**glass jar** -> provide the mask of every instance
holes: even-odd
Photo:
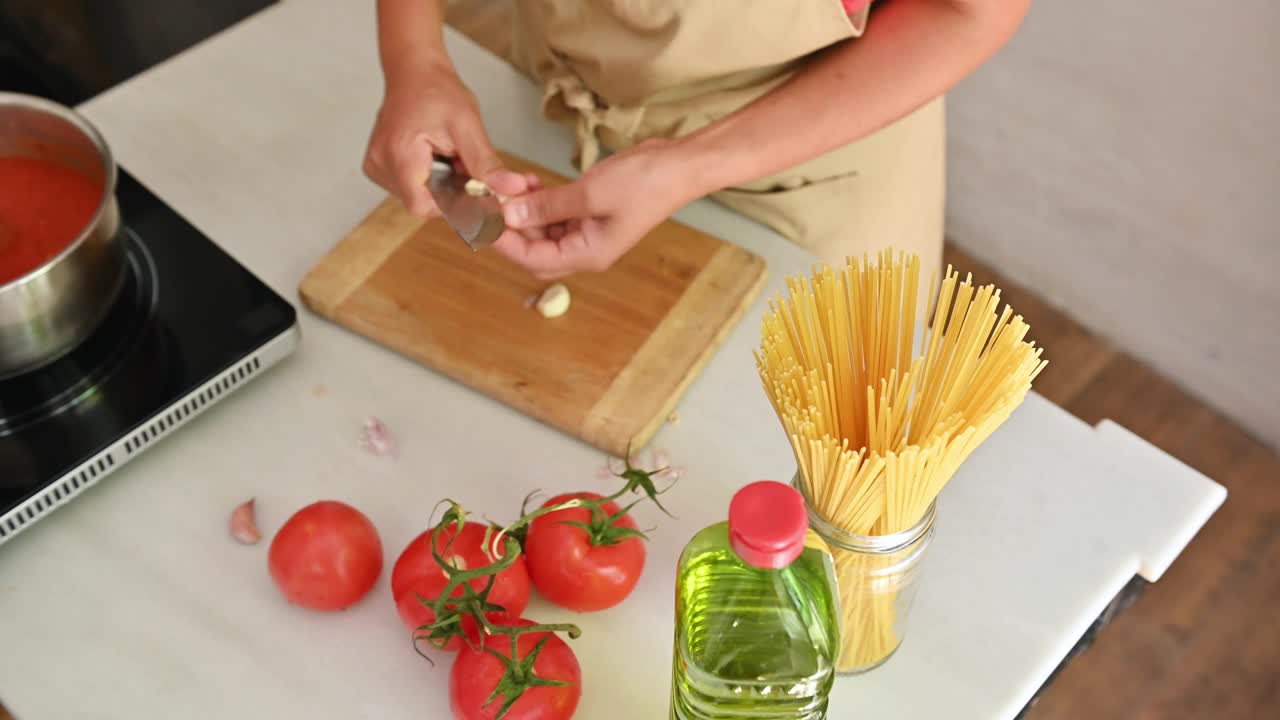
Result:
[[[887,661],[902,643],[907,620],[916,594],[924,556],[933,538],[936,504],[931,504],[920,521],[909,529],[889,535],[862,535],[845,531],[833,525],[815,509],[807,494],[801,478],[798,473],[792,482],[805,498],[811,528],[828,544],[834,560],[840,603],[841,646],[836,668],[839,675],[853,675],[871,670]]]

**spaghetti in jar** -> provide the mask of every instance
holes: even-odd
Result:
[[[816,508],[806,493],[805,485],[798,472],[792,483],[804,496],[811,529],[827,543],[834,561],[842,621],[840,650],[836,665],[837,675],[851,675],[866,672],[886,662],[899,648],[904,638],[909,616],[916,597],[925,557],[935,534],[936,503],[930,505],[920,521],[908,529],[888,535],[864,535],[847,531],[831,523]]]
[[[1040,349],[1025,338],[1030,326],[1006,305],[1002,310],[999,290],[992,285],[978,286],[949,267],[939,286],[931,282],[932,321],[925,325],[917,306],[920,258],[885,250],[877,260],[849,258],[842,267],[816,266],[811,277],[789,277],[787,291],[772,302],[761,323],[761,345],[755,356],[764,390],[794,451],[797,467],[795,482],[808,504],[812,527],[831,546],[840,587],[843,647],[837,670],[844,673],[862,672],[885,662],[901,643],[904,622],[914,596],[922,561],[932,539],[935,500],[969,455],[1007,420],[1029,392],[1032,380],[1044,367]]]

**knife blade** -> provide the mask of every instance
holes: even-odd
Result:
[[[463,173],[456,170],[447,158],[436,157],[433,161],[428,184],[428,189],[445,220],[453,230],[474,252],[494,244],[505,229],[502,210],[497,198],[491,194],[480,196],[468,194],[465,188],[468,177]]]

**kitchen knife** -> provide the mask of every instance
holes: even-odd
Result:
[[[505,228],[501,207],[496,197],[491,193],[479,196],[469,194],[465,188],[468,178],[465,174],[456,170],[447,158],[436,157],[433,161],[428,186],[430,192],[443,217],[456,234],[474,251],[490,246],[499,238]]]

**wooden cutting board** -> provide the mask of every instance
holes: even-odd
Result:
[[[392,197],[381,203],[305,276],[299,291],[304,304],[316,313],[617,457],[647,444],[763,285],[767,271],[762,258],[675,221],[663,222],[606,273],[576,275],[564,281],[571,293],[571,309],[562,317],[546,319],[526,303],[546,286],[491,250],[471,251],[439,217],[424,221],[411,215]],[[540,174],[547,185],[566,182],[565,178],[518,158],[504,155],[508,168]]]

